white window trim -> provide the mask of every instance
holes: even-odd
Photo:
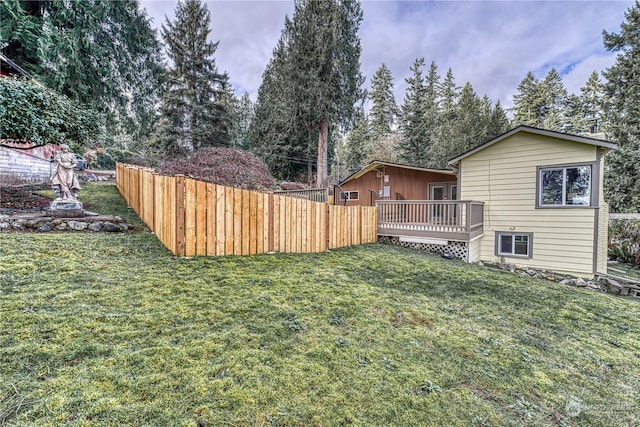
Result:
[[[583,163],[561,165],[541,166],[537,167],[536,196],[536,208],[549,209],[560,209],[593,208],[596,204],[594,201],[595,194],[598,190],[596,185],[594,185],[595,170],[596,164],[587,162]],[[579,167],[590,167],[589,190],[589,203],[585,205],[578,205],[566,204],[566,170]],[[543,171],[549,171],[552,170],[563,170],[562,197],[562,204],[542,204],[542,194],[543,186],[542,181]]]
[[[533,256],[533,233],[521,232],[501,232],[497,231],[495,234],[495,256],[505,257],[527,259],[531,259]],[[528,254],[526,255],[511,253],[507,253],[501,252],[501,236],[511,236],[513,240],[512,241],[512,247],[515,251],[515,236],[527,236],[527,250]]]

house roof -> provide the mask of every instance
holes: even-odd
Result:
[[[387,166],[420,171],[443,174],[450,175],[455,175],[455,171],[448,169],[432,169],[400,164],[380,161],[374,160],[364,167],[351,175],[340,182],[341,185],[349,181],[356,179],[377,168],[381,166]]]
[[[617,147],[615,143],[605,140],[588,137],[574,135],[543,129],[521,125],[478,146],[460,155],[449,160],[447,164],[452,165],[457,163],[461,160],[492,145],[510,137],[515,134],[522,132],[545,136],[597,146],[611,149],[615,149]]]

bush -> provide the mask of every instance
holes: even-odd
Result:
[[[640,265],[640,221],[632,219],[619,219],[611,221],[609,228],[609,249],[608,254],[610,259],[617,260],[624,263],[628,263],[636,266]]]
[[[262,190],[275,189],[275,183],[265,163],[250,152],[229,148],[209,147],[196,151],[191,157],[164,163],[156,169],[161,173],[167,175],[176,175],[181,174],[196,179],[217,184],[239,188],[255,190]]]
[[[58,144],[64,142],[69,144],[75,152],[99,132],[99,116],[94,112],[79,105],[75,102],[44,87],[30,80],[14,78],[0,78],[0,135],[7,139],[27,140],[43,146],[48,143]]]

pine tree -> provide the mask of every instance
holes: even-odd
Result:
[[[555,131],[565,131],[565,115],[567,99],[567,92],[560,76],[554,67],[548,73],[544,80],[538,84],[538,89],[541,102],[540,115],[541,123],[543,128]]]
[[[288,32],[284,30],[263,75],[255,106],[255,114],[249,129],[250,146],[253,151],[265,161],[271,172],[276,178],[286,180],[294,179],[299,174],[303,172],[307,165],[315,155],[315,151],[310,152],[306,138],[308,133],[306,129],[296,121],[296,105],[291,101],[293,89],[291,85],[291,81],[288,77],[290,65],[287,58]],[[290,25],[287,17],[285,27]]]
[[[428,103],[427,90],[422,72],[425,63],[424,58],[417,58],[409,69],[413,72],[412,76],[406,79],[408,85],[402,107],[401,120],[401,125],[402,139],[398,147],[399,153],[398,158],[404,163],[411,165],[419,166],[426,165],[428,161],[428,157],[427,132],[431,125],[427,121],[427,107]]]
[[[459,94],[459,89],[456,85],[452,70],[449,68],[442,84],[440,93],[441,101],[442,121],[449,122],[455,119],[455,109]]]
[[[440,153],[438,164],[443,168],[446,164],[447,160],[466,151],[483,142],[487,136],[486,126],[490,109],[490,102],[487,110],[487,107],[478,96],[470,83],[468,81],[461,90],[459,101],[457,105],[457,118],[453,127],[454,131],[453,137],[447,146],[446,150]]]
[[[511,128],[511,124],[509,119],[499,100],[498,100],[492,108],[488,124],[487,131],[485,138],[486,140],[494,138],[506,132]]]
[[[214,56],[218,44],[207,41],[211,19],[207,6],[199,0],[186,0],[177,4],[174,22],[168,19],[162,26],[162,36],[167,46],[167,54],[173,63],[162,106],[162,113],[165,123],[161,130],[159,139],[165,142],[164,147],[170,151],[180,151],[188,153],[206,146],[223,146],[229,144],[228,123],[228,114],[221,102],[224,89],[228,81],[228,76],[217,71]]]
[[[607,127],[603,119],[602,107],[604,100],[604,86],[598,74],[595,70],[590,76],[585,84],[581,89],[580,100],[582,107],[583,118],[586,122],[586,126],[579,130],[584,133],[588,132],[595,133],[605,131]]]
[[[605,195],[613,211],[640,211],[640,61],[640,2],[636,1],[627,11],[619,33],[603,32],[605,49],[618,53],[614,65],[603,72],[605,78],[606,114],[607,130],[612,140],[618,144],[618,149],[607,153],[605,175]]]
[[[384,137],[389,134],[395,128],[399,111],[393,92],[393,80],[390,69],[383,63],[373,76],[371,82],[372,87],[368,97],[372,103],[370,111],[370,120],[374,139]]]
[[[540,96],[540,92],[538,88],[539,82],[530,70],[525,77],[520,83],[517,88],[518,93],[513,96],[514,102],[514,125],[524,125],[538,127],[542,126],[542,101]]]
[[[296,117],[302,126],[317,133],[317,173],[316,186],[325,187],[328,183],[329,128],[333,125],[338,125],[347,128],[352,124],[355,112],[355,104],[364,97],[361,87],[364,79],[360,71],[360,40],[357,33],[362,20],[362,10],[359,2],[355,0],[328,0],[324,1],[304,0],[296,0],[293,19],[289,21],[286,30],[289,34],[289,42],[287,49],[291,90],[291,100],[296,106]]]
[[[147,16],[139,7],[139,0],[102,1],[28,1],[6,0],[0,2],[0,45],[3,53],[23,67],[44,85],[90,109],[102,113],[101,123],[109,127],[109,132],[104,138],[112,142],[114,129],[122,128],[126,139],[136,138],[140,139],[147,136],[155,119],[164,69],[160,44]]]
[[[345,141],[344,157],[342,157],[342,165],[341,170],[345,173],[342,175],[347,176],[361,169],[366,163],[369,158],[371,151],[371,144],[373,131],[370,125],[369,120],[363,108],[360,108],[357,113],[355,124],[353,128],[348,134]]]

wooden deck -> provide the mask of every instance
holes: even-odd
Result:
[[[378,235],[427,240],[429,239],[463,241],[467,242],[483,234],[483,217],[484,203],[473,201],[441,201],[404,200],[400,201],[378,201]]]

